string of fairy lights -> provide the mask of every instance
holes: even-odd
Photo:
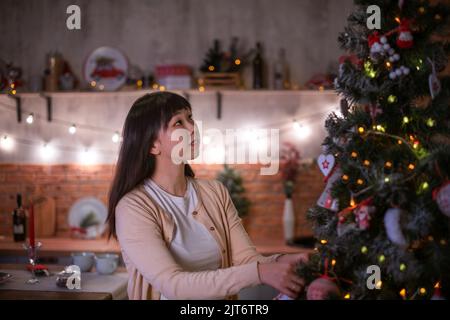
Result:
[[[0,132],[0,151],[9,153],[14,151],[17,144],[37,148],[40,155],[41,159],[48,161],[53,160],[59,151],[78,153],[78,162],[85,164],[93,164],[100,154],[115,155],[118,153],[118,149],[89,148],[63,144],[55,144],[47,140],[37,138],[35,139],[20,137],[7,132]],[[331,112],[340,112],[339,107],[332,105],[311,113],[303,115],[298,118],[283,119],[279,121],[257,126],[242,130],[246,141],[252,141],[260,139],[258,135],[258,130],[262,129],[277,128],[282,132],[292,131],[300,140],[304,140],[311,136],[312,130],[311,125],[318,122],[323,122],[326,116]],[[110,135],[112,144],[119,146],[122,139],[121,130],[102,127],[53,117],[51,122],[47,122],[46,117],[25,107],[21,110],[26,116],[24,125],[31,126],[39,121],[46,122],[47,124],[65,127],[69,136],[75,136],[81,131],[89,131],[99,133],[105,135]],[[0,110],[13,113],[17,112],[15,106],[0,101]],[[206,147],[211,144],[212,138],[205,134],[202,138],[203,145]]]

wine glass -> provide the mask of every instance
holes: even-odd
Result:
[[[41,246],[41,242],[36,242],[34,246],[32,246],[29,244],[23,244],[24,249],[28,252],[27,253],[28,260],[32,267],[31,274],[32,272],[32,277],[25,282],[28,284],[35,284],[39,282],[39,280],[36,276],[35,270],[37,258],[38,256],[38,252]]]

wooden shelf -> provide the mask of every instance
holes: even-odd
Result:
[[[193,89],[187,90],[169,90],[182,95],[184,94],[200,96],[211,96],[218,92],[224,95],[254,95],[258,96],[265,95],[280,95],[284,96],[295,95],[336,95],[337,93],[333,90],[325,90],[321,91],[317,90],[245,90],[208,90],[203,92]],[[63,92],[65,91],[57,92],[20,92],[15,95],[22,98],[37,98],[42,97],[63,98],[97,97],[130,96],[139,96],[147,93],[156,92],[159,90],[147,89],[140,90],[125,90],[108,92],[104,91],[75,91]],[[5,93],[0,93],[0,96],[9,96]]]

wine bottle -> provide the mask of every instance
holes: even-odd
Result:
[[[263,73],[264,61],[262,55],[262,51],[261,44],[259,41],[256,45],[256,53],[252,63],[253,65],[253,89],[262,89],[264,86],[263,79],[264,75]]]
[[[285,51],[284,49],[280,49],[277,60],[276,61],[274,67],[273,86],[275,90],[278,90],[289,89],[289,71],[285,56]]]
[[[26,215],[25,210],[22,206],[22,198],[21,194],[17,194],[17,208],[14,209],[13,216],[13,233],[14,241],[18,242],[21,241],[25,241],[26,237]]]

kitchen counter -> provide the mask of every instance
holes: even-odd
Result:
[[[50,256],[54,255],[63,256],[68,256],[73,252],[92,251],[90,252],[101,253],[109,252],[120,253],[120,248],[118,242],[113,239],[109,240],[105,239],[88,240],[80,239],[64,238],[55,237],[51,238],[38,239],[42,244],[40,252],[40,256]],[[257,249],[261,254],[268,255],[278,253],[290,253],[311,252],[311,249],[304,249],[299,247],[287,246],[281,241],[270,241],[272,242],[259,243],[255,243]],[[22,247],[22,243],[13,241],[12,238],[0,238],[0,256],[24,256],[24,250]]]

